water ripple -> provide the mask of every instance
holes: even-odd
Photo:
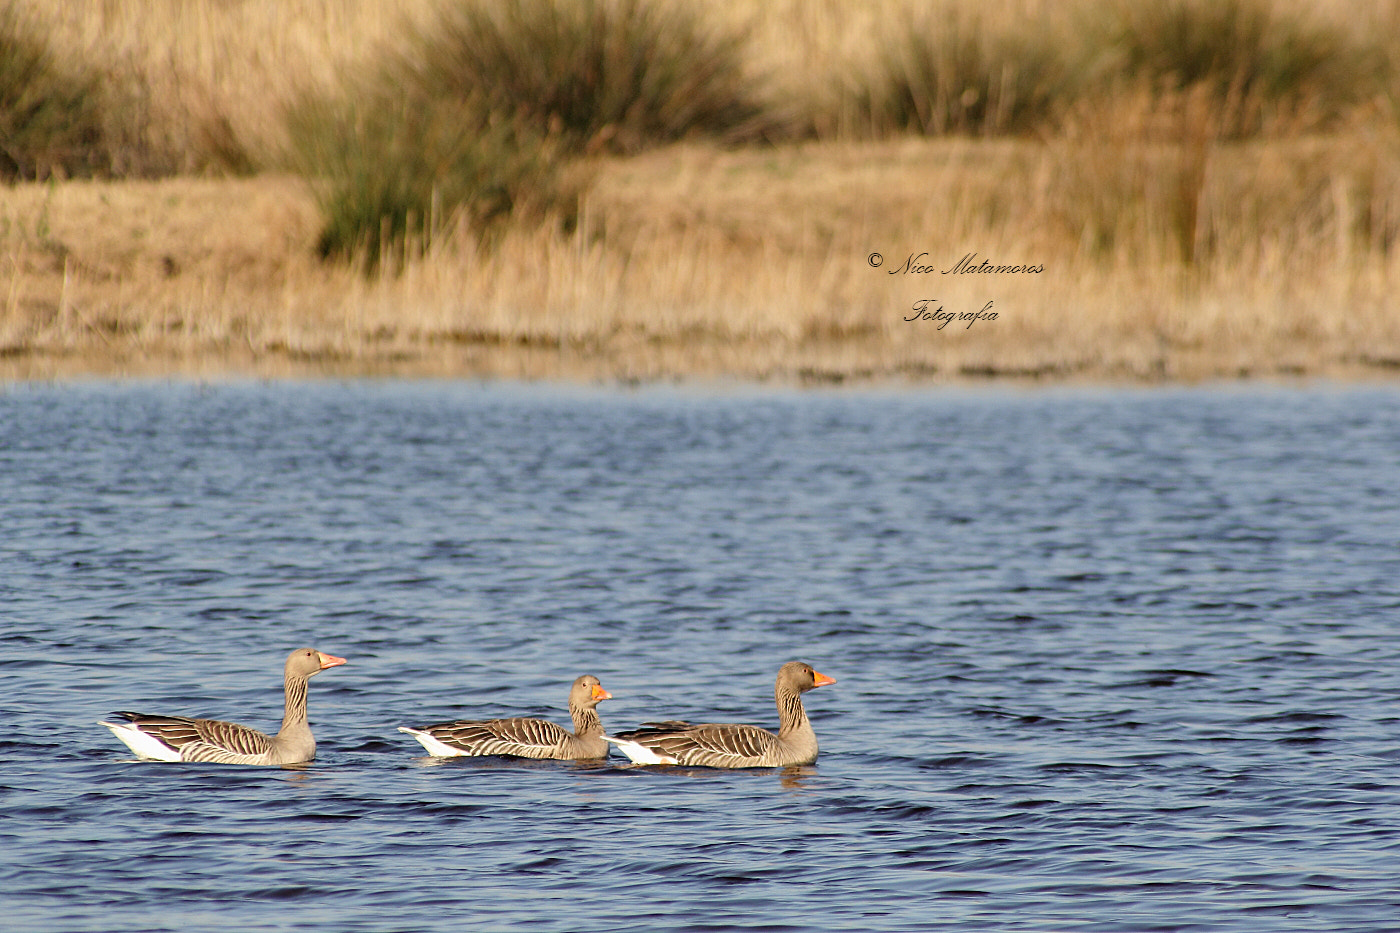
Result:
[[[1400,657],[1390,624],[1400,600],[1393,465],[1400,457],[1400,393],[1387,389],[1226,389],[954,393],[620,390],[366,382],[339,384],[90,384],[11,387],[0,395],[0,702],[9,728],[0,745],[0,902],[9,928],[39,931],[358,931],[797,930],[1355,931],[1394,924]],[[615,696],[600,709],[609,729],[663,717],[775,724],[773,672],[798,656],[839,681],[807,696],[822,758],[805,768],[729,772],[605,763],[430,759],[396,726],[524,713],[564,722],[567,683],[593,672]],[[311,684],[316,762],[270,770],[136,762],[95,722],[116,708],[207,715],[273,728],[281,714],[279,658],[304,643],[351,659]]]

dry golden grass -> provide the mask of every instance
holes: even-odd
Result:
[[[730,376],[791,380],[1008,378],[1146,380],[1299,375],[1391,376],[1400,369],[1400,142],[1394,113],[1368,112],[1332,135],[1225,144],[1212,137],[1208,107],[1128,95],[1074,115],[1063,134],[1036,140],[825,141],[729,151],[693,144],[599,162],[578,230],[513,228],[492,251],[479,250],[466,232],[409,261],[401,277],[375,278],[312,258],[319,218],[303,183],[266,170],[250,177],[59,183],[0,189],[0,378],[42,378],[75,374],[380,373],[606,379]],[[86,5],[27,2],[60,45],[148,87],[151,131],[175,152],[228,150],[227,164],[263,165],[280,144],[280,107],[306,87],[326,86],[401,34],[401,17],[428,16],[435,0],[388,4],[364,0],[110,0]],[[733,1],[723,10],[754,37],[754,74],[773,74],[779,94],[811,93],[837,67],[857,74],[871,39],[910,9],[907,0]],[[913,254],[941,271],[969,252],[995,263],[1044,264],[1039,275],[889,274]],[[1324,0],[1311,11],[1380,35],[1400,22],[1400,2],[1376,5],[1357,15],[1343,0]],[[1063,30],[1062,4],[1001,0],[984,8],[985,18],[1028,17]],[[958,313],[992,304],[998,318],[973,324],[906,321],[921,298]],[[191,134],[211,134],[220,145],[190,145]]]
[[[53,3],[48,0],[7,0],[37,23],[62,58],[102,68],[116,84],[132,86],[151,142],[191,169],[256,167],[276,155],[285,142],[281,108],[305,91],[341,88],[348,75],[365,71],[385,49],[402,49],[411,24],[431,23],[436,12],[454,0],[151,0],[97,0],[81,3]],[[802,101],[805,109],[822,110],[817,102],[870,77],[891,37],[916,26],[968,14],[968,5],[954,0],[730,0],[723,4],[705,4],[705,15],[717,26],[747,36],[754,80],[772,88],[777,103]],[[986,29],[1003,30],[1026,25],[1056,46],[1071,47],[1082,37],[1086,14],[1136,0],[990,0],[976,5],[975,22]],[[1278,13],[1333,24],[1380,47],[1391,60],[1400,64],[1400,0],[1360,4],[1345,0],[1271,0]],[[835,133],[859,129],[860,116],[841,112],[840,102],[832,102],[826,128]]]
[[[1025,377],[1152,380],[1314,374],[1387,374],[1400,366],[1400,319],[1394,296],[1400,259],[1392,245],[1380,250],[1359,215],[1400,235],[1400,182],[1392,152],[1378,182],[1380,158],[1345,140],[1237,147],[1212,153],[1202,192],[1200,237],[1211,243],[1192,267],[1181,264],[1148,196],[1140,220],[1105,257],[1056,228],[1080,184],[1067,153],[1037,143],[965,141],[821,144],[729,152],[685,145],[601,164],[579,231],[513,230],[494,251],[481,252],[465,236],[410,264],[398,278],[373,278],[311,259],[317,218],[301,183],[280,177],[19,186],[0,194],[0,258],[8,281],[0,298],[0,373],[20,379],[81,372],[354,372],[644,379],[702,375],[784,379]],[[904,320],[925,297],[949,311],[973,311],[993,300],[996,320],[948,324]],[[1042,274],[941,274],[971,251],[994,263],[1044,264]],[[935,272],[889,274],[912,254],[925,253]],[[1133,152],[1090,152],[1078,173]],[[1157,172],[1160,159],[1142,157],[1141,172]],[[880,269],[867,261],[875,250],[886,256]]]
[[[16,0],[17,5],[39,23],[60,57],[92,64],[106,72],[114,84],[133,89],[149,141],[189,169],[209,169],[200,153],[209,152],[228,161],[223,167],[246,168],[249,159],[255,164],[283,145],[282,108],[303,91],[335,87],[356,63],[366,60],[401,30],[405,22],[430,11],[434,0],[403,0],[398,4],[367,0],[298,0],[282,4],[273,0],[97,0],[81,3],[48,3],[43,0]]]

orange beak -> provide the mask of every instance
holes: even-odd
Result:
[[[612,694],[606,690],[600,685],[593,685],[591,694],[592,698],[599,701],[613,698]]]
[[[323,670],[336,666],[343,665],[347,663],[346,659],[322,653],[318,651],[317,653],[320,663],[320,669]]]
[[[834,678],[818,672],[813,671],[814,679],[813,688],[833,684],[837,682]]]

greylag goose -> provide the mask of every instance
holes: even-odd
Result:
[[[100,722],[140,757],[163,761],[184,761],[255,765],[281,765],[311,761],[315,755],[315,741],[307,721],[307,691],[309,678],[321,670],[345,664],[347,660],[307,648],[294,650],[288,657],[284,669],[285,711],[280,730],[272,736],[232,722],[120,711],[113,714],[127,722]]]
[[[777,674],[775,689],[780,725],[777,734],[755,726],[738,724],[695,724],[679,721],[645,723],[636,730],[605,737],[635,763],[731,768],[782,767],[813,763],[818,756],[818,741],[801,702],[801,694],[813,688],[836,683],[833,678],[819,673],[802,661],[790,661]]]
[[[508,755],[528,758],[565,760],[606,758],[610,747],[603,737],[603,727],[596,709],[598,703],[612,697],[595,676],[583,674],[573,682],[568,704],[575,731],[571,732],[550,721],[523,717],[478,721],[456,721],[440,723],[419,728],[399,727],[400,731],[414,736],[432,756],[439,757]]]

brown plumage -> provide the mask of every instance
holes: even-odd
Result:
[[[803,662],[791,661],[781,668],[776,679],[775,694],[780,723],[777,734],[752,725],[732,724],[695,724],[679,721],[645,723],[638,729],[606,737],[636,763],[732,768],[761,767],[781,767],[813,763],[818,756],[818,742],[801,702],[801,694],[813,688],[835,683],[835,679],[819,673]]]
[[[612,697],[593,675],[582,675],[574,681],[569,696],[569,709],[574,726],[574,733],[548,720],[519,717],[480,721],[459,721],[445,722],[418,728],[399,727],[399,731],[412,735],[435,757],[477,756],[505,755],[541,759],[594,759],[607,757],[609,749],[596,708],[599,702]]]
[[[314,759],[316,744],[307,720],[307,691],[309,678],[321,670],[347,663],[346,659],[324,654],[310,647],[291,652],[284,666],[284,718],[278,733],[271,736],[254,729],[231,722],[120,711],[113,714],[128,721],[122,723],[100,722],[134,752],[142,757],[166,761],[185,761],[257,765],[278,765],[305,762]]]

